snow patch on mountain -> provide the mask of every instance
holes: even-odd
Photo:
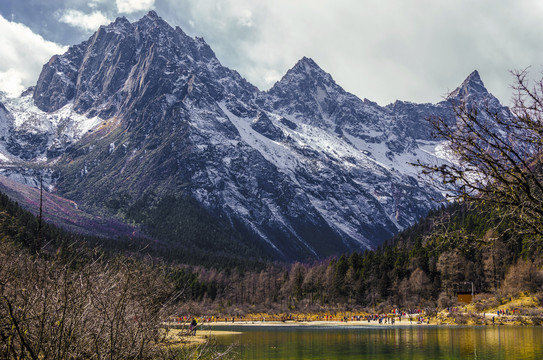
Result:
[[[299,160],[295,154],[283,143],[273,141],[254,130],[251,126],[251,119],[241,118],[235,115],[229,111],[224,102],[220,102],[219,106],[238,131],[242,139],[251,147],[259,151],[264,158],[275,165],[277,168],[285,170],[294,168],[299,165]]]
[[[3,113],[0,123],[0,133],[3,139],[0,143],[2,155],[8,161],[15,161],[20,160],[21,156],[15,157],[6,150],[7,146],[12,147],[17,146],[28,147],[33,145],[31,141],[33,135],[46,138],[36,145],[36,152],[32,158],[25,157],[25,160],[34,160],[38,162],[48,161],[47,151],[61,152],[69,145],[80,139],[103,121],[99,116],[89,117],[83,114],[79,114],[73,110],[73,103],[69,103],[57,110],[49,113],[41,110],[35,106],[31,92],[18,98],[5,99],[4,104],[9,116]]]

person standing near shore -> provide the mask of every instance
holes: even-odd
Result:
[[[189,335],[194,336],[196,335],[196,332],[197,322],[195,318],[193,318],[189,327]]]

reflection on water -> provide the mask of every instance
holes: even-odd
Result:
[[[235,342],[240,344],[239,350],[242,359],[395,359],[508,359],[543,359],[543,327],[434,327],[428,326],[396,327],[286,327],[240,327],[227,329],[244,332],[240,335],[217,338],[219,342],[224,344]]]

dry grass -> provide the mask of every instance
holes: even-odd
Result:
[[[178,347],[198,345],[205,343],[210,339],[217,336],[231,335],[242,334],[239,332],[230,331],[204,330],[197,330],[196,336],[189,336],[187,329],[168,329],[166,334],[165,345],[170,346],[174,348]]]

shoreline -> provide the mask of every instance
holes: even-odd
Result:
[[[357,326],[362,327],[394,327],[417,326],[426,326],[439,325],[435,322],[430,321],[430,324],[425,323],[411,322],[408,320],[400,322],[396,320],[395,324],[387,324],[374,321],[369,322],[361,320],[362,321],[339,321],[335,320],[329,321],[296,321],[292,320],[282,321],[246,321],[242,320],[234,322],[205,322],[203,326],[212,328],[218,326],[224,327],[247,326],[257,327],[261,326],[278,327],[284,326],[287,327],[304,327],[308,326],[325,327],[338,327],[349,326],[353,327]]]
[[[381,327],[385,328],[404,327],[433,326],[540,326],[540,324],[533,322],[530,316],[502,316],[498,317],[488,313],[484,314],[458,314],[465,319],[459,321],[454,317],[437,316],[437,317],[426,318],[422,322],[415,320],[411,321],[407,318],[400,321],[397,318],[394,324],[375,321],[373,320],[369,322],[365,319],[357,320],[283,320],[245,320],[241,319],[234,322],[228,321],[203,321],[198,323],[198,331],[223,331],[214,328],[221,327],[227,329],[233,327],[330,327]],[[168,325],[174,328],[179,327],[188,327],[187,323],[168,323]]]

